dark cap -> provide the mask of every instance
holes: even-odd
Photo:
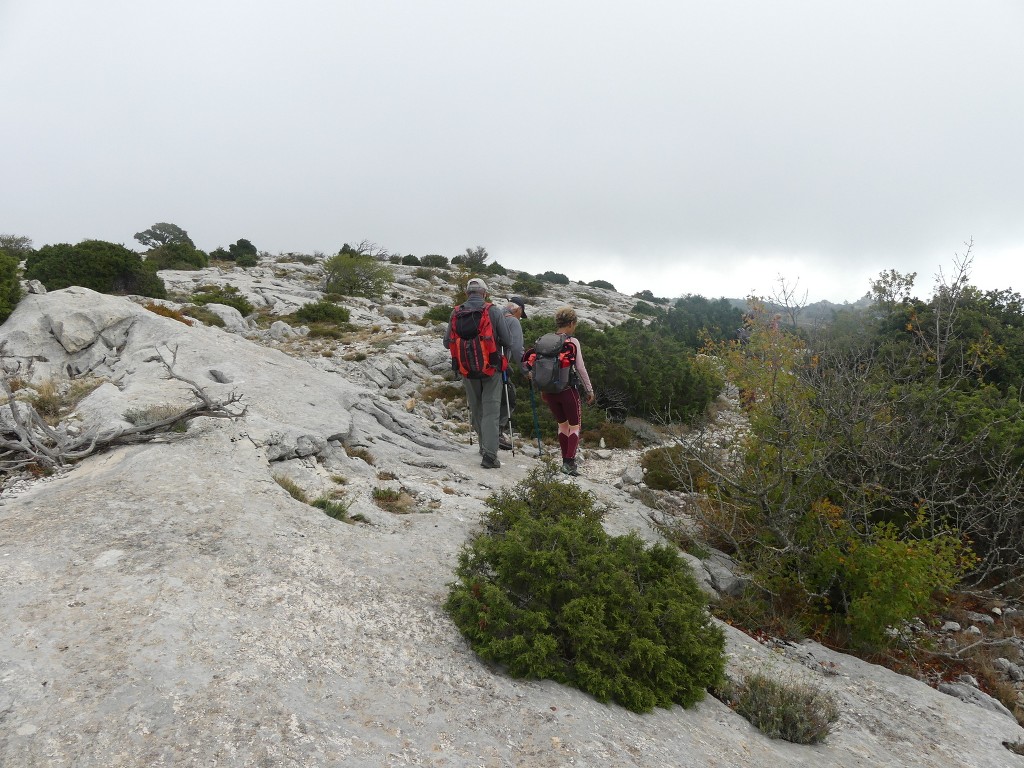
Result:
[[[525,303],[523,298],[519,296],[514,296],[509,298],[509,302],[515,304],[519,306],[522,312],[522,318],[526,319],[527,315]]]

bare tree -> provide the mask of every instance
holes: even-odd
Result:
[[[791,284],[780,274],[777,278],[777,287],[770,298],[773,303],[781,307],[788,318],[792,327],[796,329],[799,316],[807,305],[808,293],[805,289],[803,295],[797,299],[797,294],[799,283],[799,278]]]

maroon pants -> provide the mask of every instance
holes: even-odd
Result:
[[[562,423],[566,422],[577,429],[564,434],[560,429],[558,437],[563,460],[574,460],[580,438],[579,429],[581,421],[581,400],[578,390],[570,387],[558,393],[542,393],[542,397],[557,422]]]

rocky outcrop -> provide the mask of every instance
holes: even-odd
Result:
[[[435,406],[405,398],[444,361],[437,334],[413,322],[391,321],[395,341],[357,361],[317,354],[306,360],[284,354],[269,337],[257,339],[161,317],[130,301],[75,288],[26,297],[0,331],[5,371],[27,377],[90,373],[108,380],[77,408],[82,422],[119,421],[127,408],[185,398],[182,382],[168,379],[158,358],[175,350],[180,370],[215,393],[240,392],[248,409],[240,420],[195,419],[179,439],[111,450],[50,478],[8,486],[0,501],[0,728],[0,764],[30,768],[199,765],[696,766],[1015,766],[1020,759],[1001,744],[1024,741],[1024,730],[1003,714],[943,693],[910,678],[810,643],[765,645],[725,625],[730,676],[757,671],[818,685],[838,697],[842,718],[823,746],[807,747],[767,739],[722,703],[710,697],[690,711],[674,708],[639,716],[552,682],[513,679],[474,656],[441,609],[461,546],[476,526],[489,493],[521,480],[537,460],[531,450],[504,456],[501,471],[481,470],[477,450],[450,428]],[[611,482],[636,456],[620,461],[586,457],[580,482],[606,507],[606,528],[658,540],[644,506]],[[278,482],[288,478],[311,500],[321,495],[342,500],[359,522],[341,522],[290,496]],[[728,588],[729,564],[692,560],[709,593]],[[401,490],[411,501],[404,514],[388,513],[372,502],[375,488]],[[299,290],[285,285],[278,299]]]

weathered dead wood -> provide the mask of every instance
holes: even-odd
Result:
[[[240,404],[241,395],[234,391],[225,399],[212,398],[201,385],[176,371],[177,351],[175,347],[169,360],[159,351],[153,359],[162,363],[169,377],[187,384],[198,401],[190,406],[157,420],[127,427],[118,426],[110,427],[96,426],[79,433],[72,425],[63,422],[51,427],[31,403],[16,399],[6,376],[0,376],[0,386],[6,396],[11,415],[11,422],[0,434],[0,472],[10,472],[34,465],[44,469],[54,469],[74,462],[112,446],[141,443],[168,437],[171,429],[201,416],[217,418],[239,418],[245,414],[247,407]]]

